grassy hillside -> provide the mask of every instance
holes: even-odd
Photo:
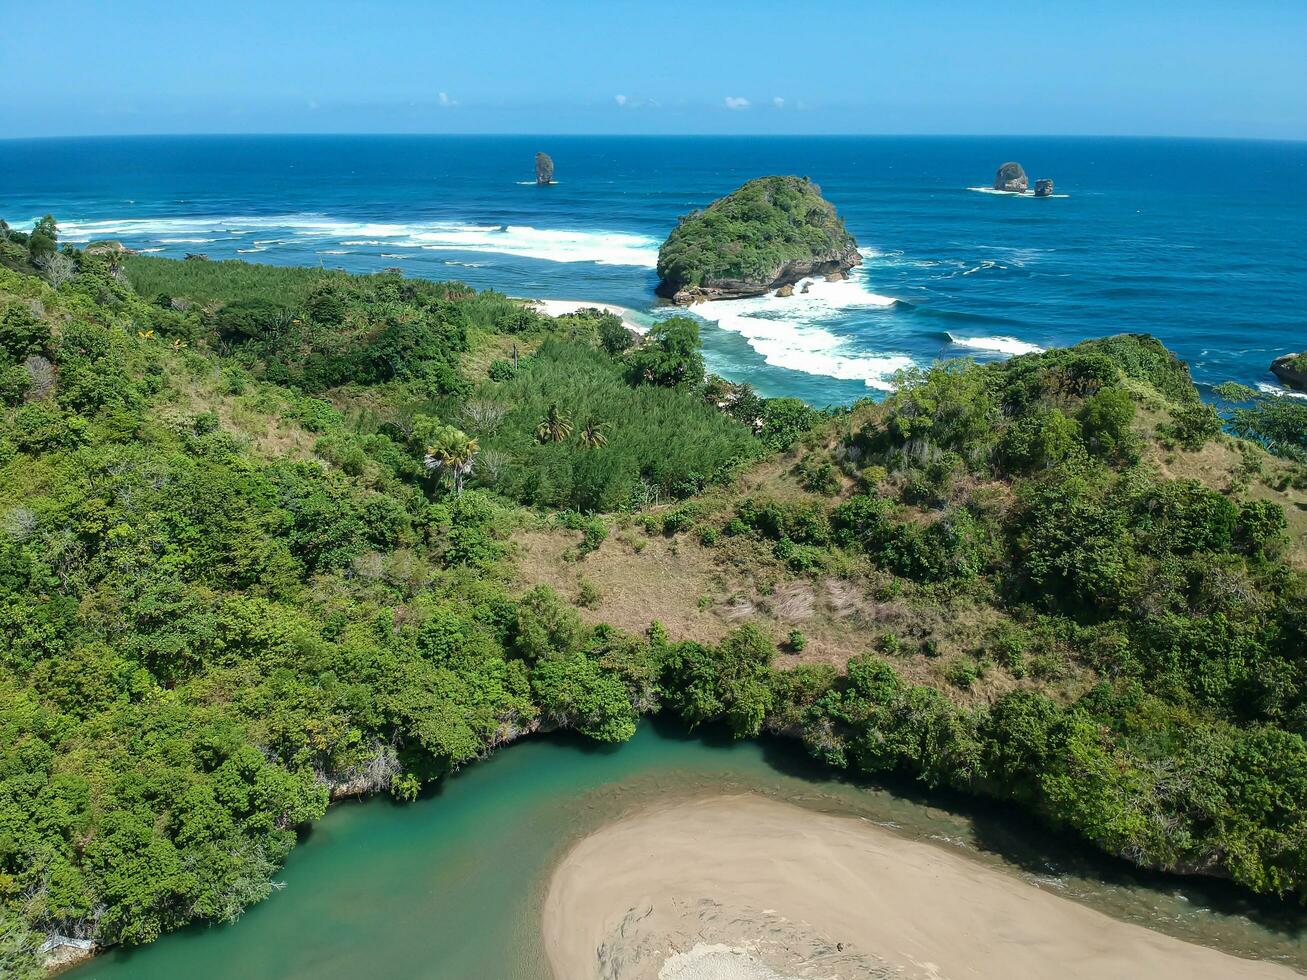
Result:
[[[616,519],[604,544],[569,566],[569,531],[532,532],[521,560],[523,579],[580,595],[589,582],[587,619],[633,628],[651,617],[704,643],[721,643],[744,620],[780,644],[782,669],[754,719],[765,729],[798,734],[821,759],[862,772],[890,771],[1027,805],[1111,852],[1158,867],[1227,874],[1258,890],[1302,893],[1307,712],[1307,617],[1303,570],[1307,565],[1307,469],[1221,432],[1221,417],[1200,401],[1184,366],[1149,337],[1122,336],[987,366],[955,362],[902,376],[897,394],[818,427],[790,457],[765,463],[732,488],[655,514]]]
[[[1229,875],[1256,892],[1307,895],[1307,680],[1302,533],[1304,467],[1265,451],[1286,445],[1259,426],[1257,399],[1230,413],[1259,443],[1235,439],[1197,398],[1184,367],[1148,337],[1114,338],[987,367],[957,363],[906,376],[890,400],[828,415],[704,376],[693,321],[668,321],[638,345],[602,313],[547,319],[502,296],[453,284],[60,251],[61,263],[12,241],[0,289],[0,965],[18,977],[39,971],[38,944],[51,935],[140,944],[191,921],[228,919],[269,893],[276,866],[334,795],[380,792],[411,800],[423,785],[524,733],[560,724],[607,742],[629,738],[639,715],[664,710],[747,737],[770,732],[802,738],[816,756],[857,773],[895,771],[1035,810],[1096,846],[1148,865]]]

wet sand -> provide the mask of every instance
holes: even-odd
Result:
[[[1057,977],[1066,980],[1183,977],[1187,980],[1300,977],[1287,966],[1242,959],[1120,921],[947,849],[904,838],[860,819],[822,814],[757,796],[729,796],[668,805],[612,823],[579,842],[556,867],[545,902],[542,933],[556,980],[814,980],[818,978],[920,978],[924,979]]]

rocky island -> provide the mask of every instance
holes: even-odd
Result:
[[[1289,353],[1276,358],[1272,363],[1270,367],[1271,372],[1286,386],[1300,390],[1307,391],[1307,351],[1298,353]]]
[[[994,190],[1004,191],[1016,193],[1026,193],[1029,183],[1027,175],[1020,163],[1014,162],[1006,162],[997,170],[993,185]]]
[[[536,185],[541,186],[551,185],[554,181],[554,164],[551,157],[543,152],[538,152],[535,157],[535,163]]]
[[[841,278],[862,260],[855,241],[832,204],[823,198],[819,187],[809,179],[792,176],[768,176],[749,181],[734,192],[681,219],[660,249],[657,268],[660,279],[656,292],[681,306],[709,300],[743,298],[789,288],[804,278],[816,276]]]

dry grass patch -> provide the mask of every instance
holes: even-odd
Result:
[[[579,533],[565,530],[532,530],[516,535],[516,566],[520,585],[525,589],[545,583],[569,598],[577,593],[580,576],[595,584],[601,596],[593,608],[579,609],[582,619],[591,624],[606,623],[630,633],[642,633],[654,620],[662,623],[672,637],[710,643],[719,641],[735,624],[717,614],[712,598],[731,594],[706,549],[682,539],[637,539],[644,545],[639,551],[617,536],[610,536],[599,548],[577,561],[565,557],[581,539]],[[710,596],[710,603],[700,603],[701,596]]]
[[[181,424],[198,415],[208,413],[216,415],[223,429],[246,438],[253,453],[266,459],[291,459],[302,460],[315,458],[313,448],[319,436],[281,416],[288,406],[274,394],[255,384],[239,396],[220,389],[221,378],[216,372],[172,388],[168,411]]]

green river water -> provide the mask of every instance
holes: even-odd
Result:
[[[611,819],[657,800],[724,792],[757,792],[821,810],[859,815],[914,838],[931,840],[1123,919],[1236,953],[1280,960],[1307,972],[1307,916],[1279,905],[1257,905],[1226,886],[1147,874],[1087,854],[1006,810],[845,783],[814,767],[789,745],[692,737],[675,728],[646,723],[631,742],[609,750],[566,737],[534,738],[510,747],[454,776],[411,806],[380,799],[336,805],[306,836],[278,876],[285,886],[233,924],[185,930],[138,949],[112,951],[65,975],[76,980],[148,980],[152,978],[295,978],[427,977],[443,980],[552,980],[540,945],[540,908],[550,868],[573,841]]]

